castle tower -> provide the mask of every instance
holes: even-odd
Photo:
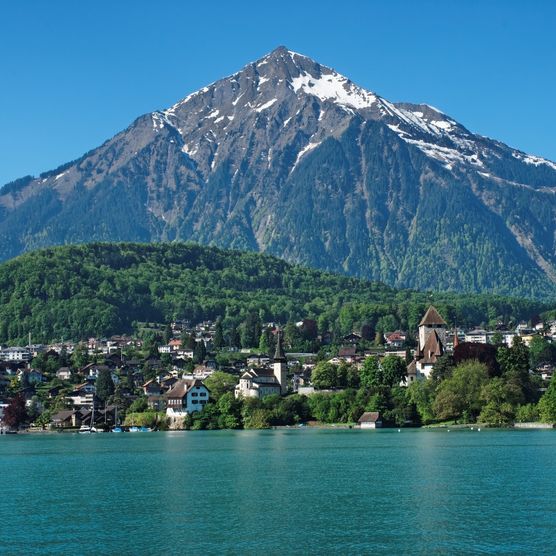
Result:
[[[287,393],[287,360],[284,353],[282,342],[282,334],[280,329],[277,334],[276,349],[273,362],[274,374],[277,380],[281,387],[281,394],[283,395]]]
[[[443,347],[446,345],[446,332],[447,324],[437,311],[434,306],[431,305],[419,324],[419,344],[418,348],[421,352],[424,348],[430,335],[435,332]]]

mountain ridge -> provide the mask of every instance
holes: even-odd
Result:
[[[281,47],[237,72],[187,96],[169,108],[140,116],[129,127],[82,157],[36,179],[25,178],[0,189],[0,258],[5,259],[39,246],[97,240],[132,240],[149,241],[183,239],[228,247],[260,251],[319,268],[382,281],[398,287],[488,291],[537,297],[556,293],[556,164],[475,134],[435,108],[422,104],[392,103],[309,58]]]

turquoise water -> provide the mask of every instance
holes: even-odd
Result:
[[[374,431],[301,429],[297,430],[77,435],[73,434],[0,436],[0,554],[492,554],[556,554],[556,431],[476,431],[388,430]]]

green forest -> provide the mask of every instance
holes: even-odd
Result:
[[[50,248],[27,253],[0,265],[0,342],[12,344],[26,342],[30,332],[34,342],[47,342],[61,339],[77,341],[92,336],[100,337],[133,331],[137,322],[166,323],[176,319],[187,319],[193,322],[220,317],[226,329],[233,329],[254,313],[262,321],[285,323],[305,319],[315,319],[319,333],[328,331],[337,336],[365,328],[370,335],[399,328],[414,331],[429,304],[433,303],[450,325],[473,326],[530,320],[533,316],[553,308],[537,301],[487,295],[421,292],[394,289],[377,282],[371,282],[296,266],[267,255],[214,248],[187,243],[141,244],[137,243],[97,243],[93,244]]]

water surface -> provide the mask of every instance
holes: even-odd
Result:
[[[6,554],[464,554],[556,554],[556,431],[500,431],[382,430],[378,431],[293,429],[268,431],[228,431],[81,435],[67,434],[0,436],[0,553]]]

